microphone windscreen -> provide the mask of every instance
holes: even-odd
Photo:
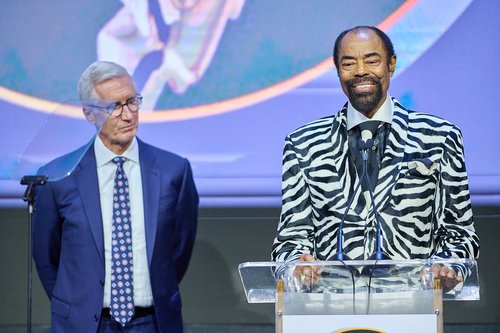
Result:
[[[376,132],[378,128],[382,123],[381,121],[371,120],[358,124],[362,134],[365,131],[370,131],[372,136],[370,137],[371,139]]]
[[[366,129],[361,132],[361,140],[366,143],[369,140],[373,138],[373,134],[370,130]]]

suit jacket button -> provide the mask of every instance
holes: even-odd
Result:
[[[98,321],[99,319],[99,317],[96,313],[94,316],[94,321]]]
[[[99,282],[101,286],[104,286],[104,280],[100,280]]]

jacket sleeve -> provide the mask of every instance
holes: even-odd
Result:
[[[271,256],[273,261],[281,262],[286,261],[298,260],[303,253],[308,253],[312,254],[314,251],[314,228],[312,220],[312,209],[310,201],[310,195],[308,187],[303,171],[301,170],[299,157],[291,140],[288,137],[285,141],[282,164],[282,209],[278,226],[277,235],[274,241]]]
[[[177,278],[179,282],[184,275],[187,269],[192,252],[196,235],[198,212],[199,199],[189,162],[185,160],[183,177],[177,201],[175,214],[176,224],[175,236],[174,257]]]
[[[478,258],[479,254],[479,239],[474,228],[468,181],[465,165],[461,131],[454,126],[450,131],[444,145],[439,187],[436,194],[436,229],[435,240],[437,245],[435,257],[443,258]]]
[[[56,202],[54,198],[52,186],[52,182],[48,182],[44,185],[37,187],[36,199],[34,208],[32,233],[33,239],[33,256],[37,269],[38,274],[47,295],[51,298],[57,275],[61,245],[61,224]],[[43,174],[43,170],[39,170],[39,174]]]

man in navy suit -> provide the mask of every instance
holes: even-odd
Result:
[[[87,149],[83,148],[53,161],[40,169],[39,173],[51,176],[77,157],[78,164],[66,177],[48,183],[38,189],[33,225],[33,253],[40,279],[51,301],[52,332],[182,332],[181,300],[178,286],[187,268],[195,238],[198,209],[198,198],[189,162],[184,158],[144,143],[136,137],[138,126],[138,113],[143,98],[137,94],[132,78],[123,67],[114,63],[99,61],[89,65],[79,80],[79,91],[85,116],[101,130]],[[103,121],[96,111],[107,114]]]

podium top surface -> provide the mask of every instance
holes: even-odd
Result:
[[[350,261],[322,261],[314,262],[315,269],[319,269],[320,274],[313,281],[303,276],[298,276],[293,272],[297,266],[311,266],[311,263],[291,262],[247,262],[239,264],[239,272],[248,303],[274,303],[276,298],[276,284],[279,279],[283,281],[284,293],[343,295],[379,294],[413,292],[421,290],[435,289],[434,278],[429,268],[434,264],[445,265],[455,270],[462,276],[464,281],[442,295],[444,300],[479,300],[478,270],[476,261],[471,259],[446,259],[428,260],[374,260],[364,261],[360,260]]]

